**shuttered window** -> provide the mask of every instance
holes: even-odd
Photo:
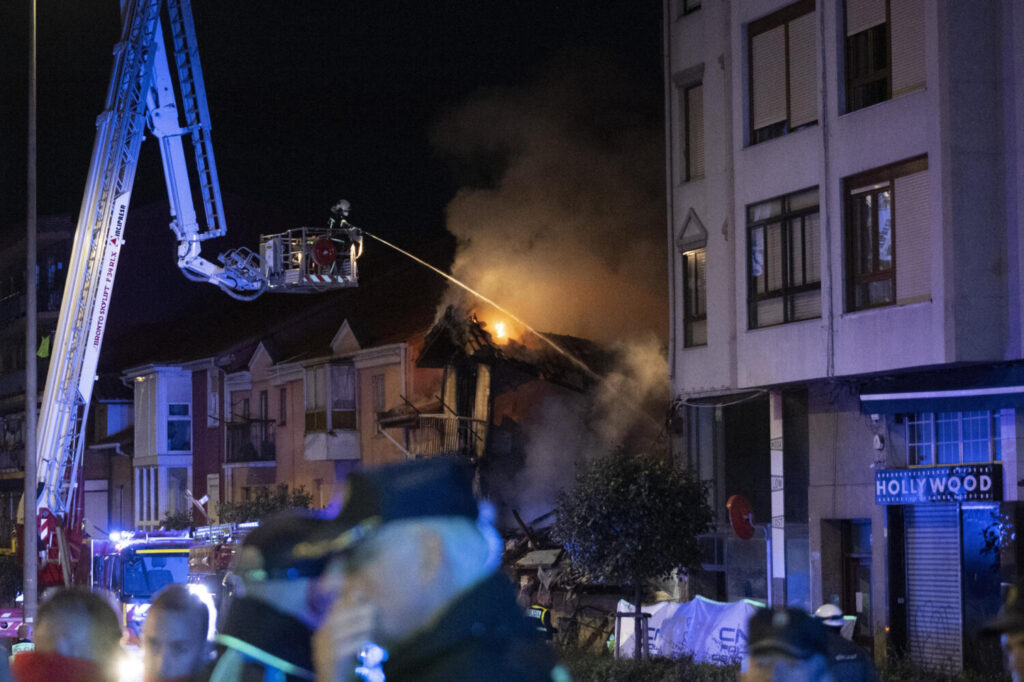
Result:
[[[846,111],[854,111],[924,87],[925,73],[924,0],[845,0]]]
[[[790,92],[789,119],[790,127],[794,129],[813,122],[817,121],[817,70],[816,13],[809,13],[790,22],[788,26],[788,44],[789,48],[788,73]]]
[[[899,227],[895,235],[895,246],[899,261],[896,270],[896,285],[897,303],[901,304],[930,299],[931,267],[930,211],[928,201],[928,172],[919,172],[895,178],[894,190],[897,200],[894,218]]]
[[[892,45],[892,97],[924,87],[925,81],[924,9],[922,0],[890,0],[890,13]]]
[[[886,0],[846,0],[846,35],[851,36],[886,22]]]
[[[688,181],[704,177],[704,136],[703,113],[703,86],[699,83],[684,89],[683,101],[684,109],[684,125],[685,137],[684,141],[685,179]]]
[[[875,307],[930,299],[931,269],[931,223],[928,200],[927,157],[920,157],[848,178],[845,183],[846,211],[847,311]]]
[[[751,144],[777,137],[817,121],[817,39],[815,5],[813,0],[802,0],[773,14],[751,23],[748,28],[749,50]]]

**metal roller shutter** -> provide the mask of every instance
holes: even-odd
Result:
[[[958,508],[952,505],[916,505],[906,507],[907,630],[910,658],[916,664],[929,670],[954,672],[962,669],[962,622],[961,573]]]

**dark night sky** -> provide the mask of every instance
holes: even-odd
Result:
[[[346,197],[353,205],[353,223],[425,253],[430,242],[445,236],[446,210],[458,189],[494,182],[495,159],[443,157],[436,142],[439,121],[469,103],[497,95],[515,105],[556,63],[586,74],[588,107],[578,128],[588,130],[587,146],[612,131],[623,111],[660,135],[662,110],[661,3],[656,0],[438,0],[432,2],[329,0],[191,0],[213,125],[214,147],[222,188],[229,203],[229,234],[207,258],[230,246],[256,246],[258,230],[232,214],[230,206],[258,202],[306,224],[323,225],[333,201]],[[39,214],[77,213],[112,64],[111,50],[121,34],[117,0],[39,1]],[[157,147],[148,139],[143,146],[132,202],[136,214],[151,216],[152,234],[128,233],[115,291],[110,330],[132,323],[132,314],[158,316],[159,307],[118,302],[128,296],[168,303],[174,296],[221,306],[227,300],[208,286],[185,282],[174,268],[174,242],[158,207],[167,203]],[[0,2],[0,234],[21,237],[25,212],[28,0]],[[603,121],[602,78],[618,68],[616,92]],[[663,244],[664,221],[646,212],[650,244]],[[647,167],[659,175],[664,165],[658,150]],[[563,241],[571,252],[586,234]],[[577,165],[586,163],[584,152],[571,152]],[[608,262],[615,254],[596,254],[593,262]],[[664,204],[645,189],[645,203]],[[654,192],[663,191],[654,177]]]
[[[433,123],[448,108],[485,89],[523,84],[565,51],[587,45],[607,51],[656,94],[660,94],[660,3],[653,0],[441,0],[436,2],[311,0],[294,2],[250,0],[192,0],[214,129],[213,139],[224,192],[279,205],[319,225],[334,199],[345,196],[354,204],[356,222],[390,227],[386,231],[437,230],[443,225],[443,209],[457,185],[451,169],[431,148],[428,134]],[[119,30],[117,0],[40,1],[39,5],[39,213],[75,212],[79,205],[93,140],[95,119],[102,107]],[[3,179],[0,225],[24,217],[26,61],[29,0],[12,0],[0,6],[0,161]],[[144,145],[133,206],[164,199],[156,148]]]

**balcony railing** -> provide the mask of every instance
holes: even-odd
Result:
[[[251,420],[243,422],[227,423],[227,443],[226,462],[231,463],[256,462],[275,461],[276,455],[274,422],[269,420]]]
[[[463,417],[435,414],[420,414],[418,418],[418,426],[408,430],[409,444],[409,452],[415,455],[431,456],[445,454],[453,454],[473,458],[482,455],[487,433],[488,422]]]

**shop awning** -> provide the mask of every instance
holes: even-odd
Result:
[[[1024,407],[1024,366],[1008,366],[959,369],[886,378],[862,385],[860,397],[862,413],[871,414],[976,411]]]

